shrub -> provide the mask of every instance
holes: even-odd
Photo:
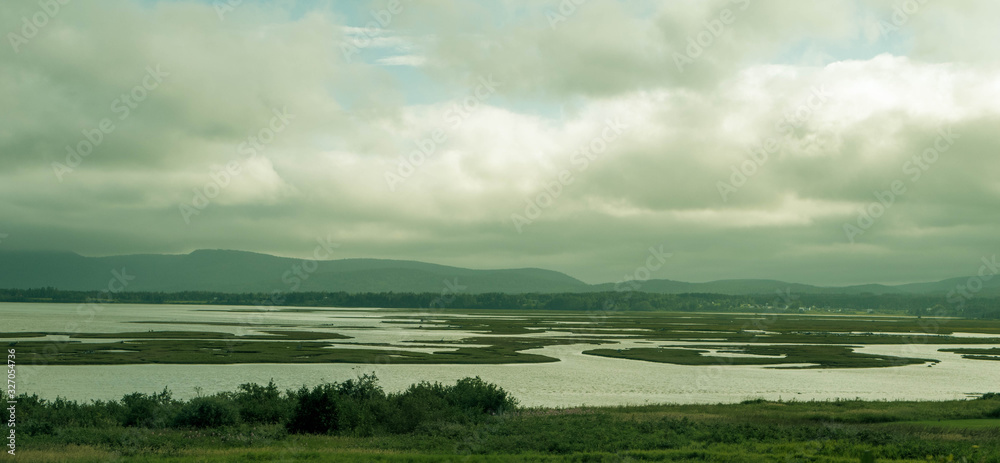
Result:
[[[239,411],[240,419],[246,423],[274,424],[285,422],[290,414],[292,403],[291,398],[283,398],[274,382],[270,380],[267,386],[262,386],[250,383],[240,385],[233,398]]]
[[[478,377],[472,378],[464,378],[448,389],[446,397],[448,402],[468,412],[495,414],[514,409],[518,402],[508,393],[498,386],[484,381]]]
[[[195,428],[217,428],[245,424],[245,430],[261,425],[293,433],[350,434],[365,436],[384,433],[406,433],[426,429],[450,429],[448,425],[467,426],[481,420],[487,415],[501,413],[516,407],[516,401],[504,390],[479,378],[465,378],[450,386],[425,382],[412,385],[405,391],[387,396],[373,375],[363,375],[355,379],[280,393],[273,381],[264,386],[250,383],[241,385],[236,392],[196,398],[186,402],[174,400],[167,389],[155,394],[134,393],[126,395],[119,401],[80,403],[59,398],[53,401],[23,394],[19,396],[18,408],[24,418],[19,424],[26,435],[55,435],[68,429],[134,427],[157,428],[172,427]]]
[[[448,389],[439,383],[422,382],[410,386],[406,391],[393,395],[390,399],[394,406],[395,415],[392,420],[392,431],[402,433],[411,432],[423,423],[441,421],[455,414],[458,410],[449,403],[446,398]]]
[[[29,435],[35,435],[52,434],[55,430],[50,403],[44,399],[39,398],[36,393],[31,395],[21,394],[17,400],[17,406],[19,422],[17,424],[17,432]]]
[[[377,383],[377,378],[373,375],[363,375],[355,379],[345,381],[339,385],[337,409],[338,413],[338,428],[343,432],[351,432],[362,435],[371,435],[379,428],[384,428],[388,425],[387,421],[392,414],[385,393]]]
[[[326,434],[338,431],[338,412],[337,408],[338,396],[338,384],[323,384],[315,387],[311,390],[303,386],[296,395],[296,404],[287,426],[289,431],[293,433],[303,433]]]
[[[363,435],[370,435],[380,430],[394,427],[390,421],[396,414],[382,389],[377,384],[377,378],[373,375],[363,375],[358,378],[339,383],[321,385],[309,390],[303,386],[296,395],[296,404],[288,424],[289,431],[295,433],[353,433]]]
[[[211,396],[209,397],[201,397],[192,399],[181,407],[174,421],[175,427],[210,428],[235,425],[238,421],[238,409],[226,396]]]
[[[101,428],[121,424],[121,406],[116,402],[108,402],[98,401],[90,403],[83,403],[58,397],[54,400],[41,399],[35,394],[30,396],[23,394],[17,397],[17,406],[20,421],[16,424],[19,429],[28,435],[53,434],[56,428],[78,427],[83,428]]]
[[[162,392],[152,394],[134,393],[126,395],[122,399],[123,411],[122,424],[126,426],[155,427],[162,427],[169,423],[174,403],[170,392],[165,388]]]

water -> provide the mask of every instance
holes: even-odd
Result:
[[[856,369],[779,369],[756,366],[683,366],[583,355],[582,351],[596,347],[588,344],[550,346],[526,351],[559,358],[557,363],[500,365],[291,364],[38,366],[23,365],[18,368],[18,391],[48,398],[59,396],[77,400],[116,399],[129,392],[155,392],[167,387],[179,398],[235,389],[240,383],[274,381],[281,389],[348,379],[363,373],[375,372],[386,391],[400,390],[419,380],[451,382],[466,376],[477,376],[506,388],[526,406],[557,406],[734,402],[754,398],[797,400],[845,398],[928,400],[960,399],[975,393],[1000,391],[1000,362],[962,359],[958,354],[938,352],[939,348],[971,347],[986,348],[992,345],[869,345],[859,352],[878,354],[941,359],[935,366],[913,365],[899,367]],[[0,303],[4,331],[117,332],[159,330],[220,331],[250,335],[277,324],[290,326],[281,328],[336,332],[355,337],[341,342],[373,342],[396,343],[413,339],[425,344],[483,334],[449,330],[418,330],[414,326],[380,323],[407,314],[404,310],[363,309],[311,312],[269,312],[264,315],[218,311],[226,307],[159,305],[107,305],[92,314],[74,304],[24,304]],[[623,340],[616,348],[688,343]],[[200,325],[188,323],[266,323],[270,326]],[[138,321],[164,321],[172,324],[145,324]]]

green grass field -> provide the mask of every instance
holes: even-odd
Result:
[[[566,462],[704,461],[727,462],[857,462],[869,452],[879,462],[955,461],[1000,462],[1000,419],[985,416],[1000,414],[1000,399],[940,402],[876,402],[854,401],[810,402],[772,402],[755,400],[740,404],[716,405],[661,405],[653,406],[557,409],[523,409],[467,422],[428,422],[408,434],[318,435],[290,434],[278,425],[229,427],[214,429],[157,429],[125,427],[58,429],[50,434],[21,437],[17,461],[34,462],[77,461],[216,462],[268,461],[499,462],[545,461]]]

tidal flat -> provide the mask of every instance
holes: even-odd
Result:
[[[527,311],[484,311],[440,310],[430,314],[394,310],[373,312],[374,317],[363,318],[372,326],[322,324],[322,331],[313,323],[187,321],[179,322],[140,320],[126,321],[124,325],[173,323],[184,329],[104,332],[0,332],[0,341],[15,346],[26,363],[52,365],[200,364],[275,363],[365,363],[377,359],[404,364],[493,364],[558,362],[558,358],[527,352],[555,345],[617,345],[636,342],[669,343],[651,347],[585,349],[582,354],[685,365],[805,365],[812,368],[866,368],[938,363],[938,359],[865,354],[854,352],[860,346],[879,344],[969,344],[1000,345],[1000,321],[903,317],[780,314],[642,313],[629,312],[593,313]],[[367,342],[361,329],[398,328],[414,336],[389,342]],[[324,315],[335,319],[341,310],[313,308],[305,311],[294,308],[277,311],[281,315],[311,314],[322,320]],[[972,359],[995,359],[995,350],[959,351]],[[213,310],[236,317],[248,310],[244,307]],[[441,340],[431,343],[427,339],[439,335]],[[224,327],[238,330],[212,331]]]
[[[359,371],[377,372],[388,389],[398,390],[418,381],[450,381],[477,374],[514,392],[529,406],[617,405],[672,402],[681,403],[739,402],[748,398],[822,400],[841,398],[929,400],[955,399],[991,391],[1000,381],[1000,371],[990,368],[1000,345],[1000,322],[993,320],[823,313],[732,313],[422,309],[294,308],[256,309],[251,307],[145,304],[105,304],[100,312],[82,316],[76,304],[0,303],[6,316],[1,341],[17,351],[22,388],[48,398],[109,399],[134,391],[174,390],[179,398],[193,397],[197,391],[220,392],[250,381],[296,387],[352,377]]]

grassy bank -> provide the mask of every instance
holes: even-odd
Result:
[[[371,376],[355,380],[280,392],[274,386],[244,385],[237,391],[183,401],[173,400],[169,393],[131,394],[118,401],[81,403],[21,396],[18,402],[18,460],[23,461],[381,461],[596,461],[828,461],[929,461],[1000,462],[1000,396],[993,394],[974,400],[935,402],[869,402],[863,401],[785,402],[750,400],[740,404],[543,409],[521,409],[504,390],[470,377],[452,385],[421,383],[399,393],[385,394]]]

